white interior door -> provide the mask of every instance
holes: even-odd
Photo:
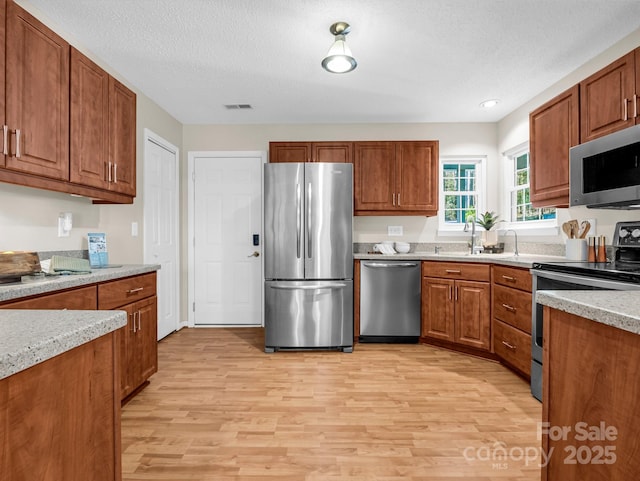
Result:
[[[144,198],[144,262],[151,264],[160,264],[161,268],[157,273],[158,325],[157,340],[161,339],[179,328],[180,269],[179,260],[179,229],[178,225],[179,201],[178,168],[179,158],[178,149],[146,129],[145,131]]]
[[[262,170],[264,156],[260,154],[222,153],[205,154],[189,156],[193,174],[193,264],[194,278],[193,301],[193,325],[198,326],[257,326],[262,325]]]

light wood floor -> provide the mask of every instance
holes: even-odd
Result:
[[[151,378],[151,384],[122,409],[123,480],[274,481],[339,481],[540,480],[539,458],[523,460],[523,452],[540,452],[536,426],[541,417],[541,404],[531,397],[527,383],[496,363],[424,345],[357,344],[352,354],[336,352],[283,352],[264,354],[262,329],[184,329],[159,343],[159,372]],[[491,459],[507,450],[507,458]]]

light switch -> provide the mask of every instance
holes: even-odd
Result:
[[[132,237],[137,237],[138,235],[138,223],[136,222],[132,222],[131,225],[131,233]]]
[[[403,226],[388,226],[388,235],[391,236],[402,236],[403,234]]]

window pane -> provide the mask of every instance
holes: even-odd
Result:
[[[529,168],[528,161],[528,153],[526,153],[521,155],[516,158],[516,169],[519,170],[523,169],[527,169]]]
[[[530,176],[529,153],[528,152],[512,157],[514,175],[513,180],[511,200],[511,220],[515,222],[526,221],[532,221],[544,219],[552,219],[556,218],[556,210],[552,208],[540,209],[535,208],[531,205],[530,198],[530,187],[529,189]]]

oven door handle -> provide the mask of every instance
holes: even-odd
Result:
[[[536,269],[532,269],[530,272],[534,275],[534,280],[537,277],[575,284],[578,286],[583,286],[593,287],[605,290],[640,290],[640,284],[630,282],[616,281],[598,278],[590,277],[587,275],[580,275],[556,272],[544,271]],[[552,289],[538,289],[536,290],[554,290]],[[579,287],[575,288],[579,291]],[[535,283],[537,286],[537,281]]]

